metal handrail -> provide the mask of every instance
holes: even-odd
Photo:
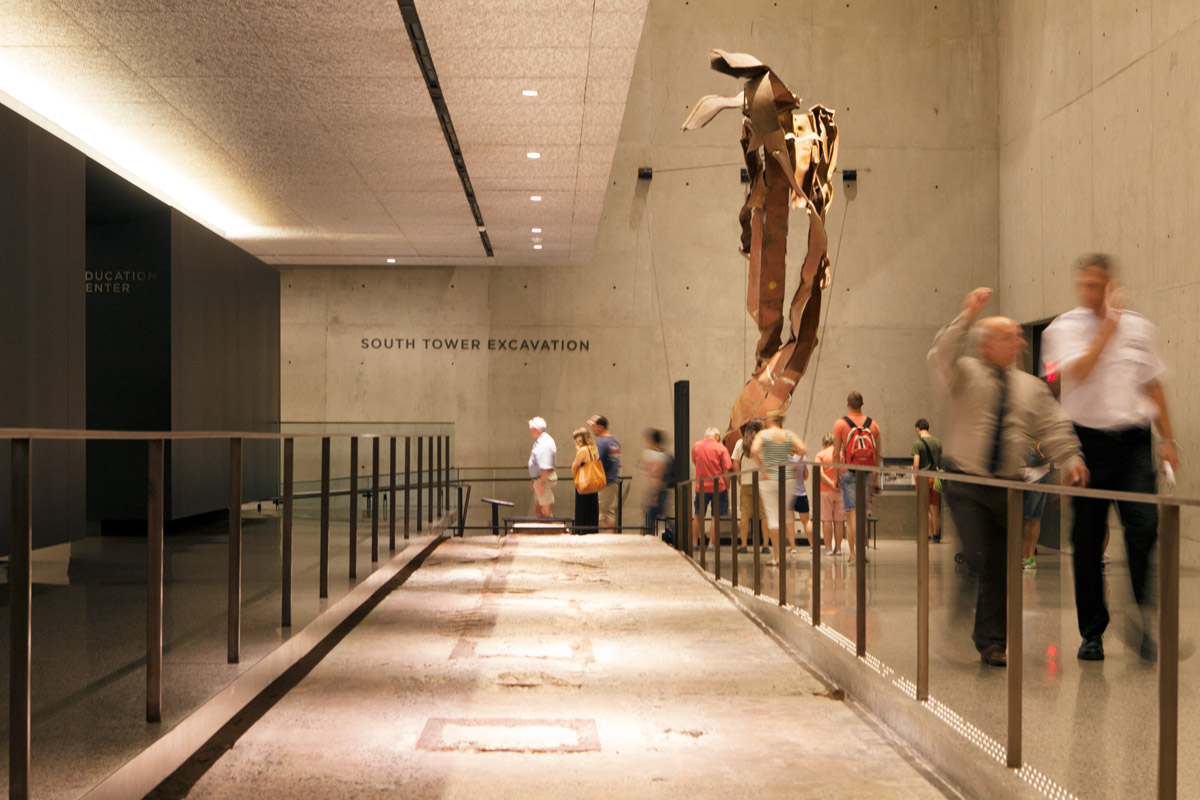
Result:
[[[29,797],[31,730],[31,668],[33,501],[33,443],[39,441],[147,441],[149,473],[147,487],[146,722],[161,722],[163,693],[164,497],[164,453],[166,441],[228,440],[230,453],[227,636],[227,661],[240,662],[242,609],[242,455],[244,439],[283,441],[283,482],[281,528],[281,627],[291,627],[292,585],[292,536],[295,439],[321,439],[321,485],[319,597],[328,598],[330,477],[331,439],[350,439],[352,457],[356,459],[359,439],[372,440],[371,502],[372,506],[371,563],[379,562],[379,506],[381,489],[389,492],[393,510],[397,488],[397,439],[404,438],[404,539],[410,536],[411,443],[417,439],[417,532],[423,530],[422,498],[428,486],[428,524],[433,528],[435,516],[444,523],[450,512],[450,436],[377,433],[373,431],[297,433],[250,431],[123,431],[33,428],[0,428],[0,439],[11,439],[12,522],[8,582],[10,595],[9,798]],[[356,579],[358,535],[357,530],[358,470],[350,475],[349,578]],[[390,483],[386,488],[380,484],[380,441],[389,439]],[[396,551],[396,513],[389,519],[389,549]],[[429,444],[427,465],[424,457],[425,441]]]
[[[1006,765],[1013,770],[1023,767],[1023,636],[1021,547],[1023,522],[1022,497],[1025,490],[1067,496],[1155,504],[1161,507],[1159,518],[1160,567],[1159,630],[1159,729],[1157,763],[1157,798],[1171,800],[1177,796],[1180,527],[1180,508],[1200,506],[1200,498],[1102,490],[1051,484],[1031,484],[1024,481],[933,470],[855,465],[833,462],[812,462],[811,497],[821,496],[820,468],[830,467],[854,471],[857,508],[867,509],[867,473],[906,472],[917,478],[930,478],[1002,489],[1006,492],[1007,549],[1005,563],[1007,590],[1007,694]],[[929,701],[929,559],[928,524],[929,480],[916,480],[917,544],[917,644],[915,700],[922,703]],[[780,484],[787,483],[786,470],[795,464],[782,464],[677,481],[677,548],[691,559],[690,494],[697,481],[731,479],[751,471],[754,508],[758,509],[760,474],[777,468]],[[866,657],[866,584],[865,553],[867,514],[856,514],[856,657]],[[820,503],[813,503],[810,510],[812,527],[811,625],[820,628],[821,568]],[[761,595],[760,529],[753,540],[754,595]],[[778,605],[786,607],[786,547],[780,548]],[[737,496],[741,480],[728,480],[732,526],[737,531]],[[714,536],[715,563],[714,578],[720,580],[720,535]],[[738,586],[737,546],[732,548],[733,586]],[[780,525],[788,515],[784,492],[780,492]],[[720,503],[713,503],[715,523],[720,524]],[[705,548],[700,549],[700,567],[705,568]]]

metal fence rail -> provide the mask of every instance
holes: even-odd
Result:
[[[928,470],[912,470],[916,483],[917,536],[916,629],[916,702],[929,700],[929,568],[928,517],[929,481],[923,478],[1006,489],[1007,543],[1005,566],[1007,590],[1007,682],[1006,765],[1013,770],[1023,767],[1023,650],[1021,558],[1023,492],[1031,490],[1026,482]],[[1064,496],[1158,504],[1159,510],[1160,582],[1159,619],[1157,793],[1158,800],[1173,800],[1177,797],[1179,632],[1180,508],[1200,506],[1200,498],[1120,492],[1038,483],[1035,491]],[[810,617],[812,626],[821,626],[820,469],[829,467],[854,472],[857,508],[867,509],[868,474],[894,472],[895,468],[821,462],[813,471],[810,499],[812,564]],[[855,647],[857,658],[866,657],[866,553],[867,513],[856,514]],[[691,494],[697,478],[680,481],[676,488],[676,547],[691,559]],[[703,477],[703,481],[726,479],[731,503],[731,542],[738,535],[737,492],[743,470]],[[753,558],[753,593],[761,596],[762,578],[761,550],[762,536],[756,512],[750,526]],[[786,486],[786,466],[752,469],[753,510],[757,511],[760,500],[760,475]],[[780,548],[778,604],[786,606],[786,546]],[[789,510],[780,488],[780,536]],[[737,546],[733,546],[733,585],[737,586]],[[718,561],[714,577],[719,580],[719,529],[713,549]],[[702,538],[698,564],[705,569],[705,551]],[[719,503],[712,504],[719,523]]]
[[[225,440],[229,443],[229,509],[227,629],[227,662],[239,663],[241,651],[242,597],[242,453],[244,440],[283,441],[281,540],[281,627],[292,625],[292,572],[295,439],[321,439],[319,598],[328,598],[330,474],[330,439],[349,439],[352,453],[349,578],[356,578],[357,454],[359,439],[372,440],[372,472],[370,494],[372,512],[371,561],[378,562],[379,441],[388,437],[392,477],[388,489],[393,499],[397,488],[395,455],[397,438],[405,439],[403,537],[409,539],[409,495],[413,477],[409,457],[412,437],[373,433],[277,433],[222,431],[157,432],[139,431],[87,431],[63,429],[0,429],[0,439],[11,440],[12,522],[9,565],[10,617],[9,749],[9,798],[24,800],[30,793],[32,585],[33,501],[33,467],[38,441],[146,441],[149,471],[147,498],[146,722],[161,722],[163,697],[164,493],[164,454],[166,441]],[[429,436],[429,473],[422,478],[422,443],[426,437],[417,437],[417,528],[420,532],[422,495],[427,488],[428,523],[433,524],[435,506],[441,518],[442,500],[448,496],[451,470],[450,436]],[[395,553],[395,513],[390,520],[389,551]]]

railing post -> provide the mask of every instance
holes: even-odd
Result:
[[[330,477],[331,443],[328,435],[321,438],[321,490],[320,513],[319,566],[319,597],[323,599],[328,597],[329,545],[330,499]]]
[[[379,561],[379,519],[380,503],[379,480],[380,445],[379,436],[372,437],[372,498],[371,555],[371,561],[373,565]]]
[[[713,513],[714,578],[719,580],[721,576],[721,525],[720,500],[726,497],[725,493],[719,489],[720,478],[713,478],[713,499],[712,503]]]
[[[242,494],[242,458],[243,442],[241,438],[235,437],[230,439],[229,499],[228,584],[227,620],[228,638],[227,659],[230,664],[238,663],[240,659],[242,571],[242,520],[241,516]]]
[[[690,483],[683,487],[683,515],[685,523],[685,527],[682,533],[686,538],[685,554],[690,558],[693,557],[692,543],[693,507],[692,493],[694,485]]]
[[[1159,536],[1161,583],[1159,638],[1159,728],[1157,786],[1157,797],[1161,800],[1173,800],[1177,795],[1178,697],[1180,573],[1180,506],[1172,504],[1161,504],[1159,508],[1160,530]]]
[[[707,569],[707,553],[705,523],[707,519],[705,512],[705,496],[703,480],[697,478],[695,486],[697,500],[693,507],[696,518],[693,522],[693,526],[699,533],[697,537],[699,549],[698,560],[702,569]]]
[[[624,502],[623,479],[619,477],[617,484],[618,488],[616,518],[616,525],[615,532],[621,532],[623,528],[623,506]]]
[[[731,585],[736,588],[739,584],[739,578],[738,574],[739,566],[738,558],[739,552],[739,509],[738,505],[739,499],[738,493],[740,489],[740,472],[736,472],[729,485],[731,529]]]
[[[761,516],[758,512],[761,504],[760,483],[761,476],[759,470],[755,469],[752,474],[752,514],[750,530],[753,556],[753,594],[758,597],[761,593],[761,545],[763,534]]]
[[[389,484],[389,507],[392,511],[389,515],[389,552],[394,552],[396,548],[396,518],[397,514],[396,499],[396,478],[397,448],[396,437],[391,435],[389,446],[390,479]]]
[[[350,579],[355,579],[357,575],[357,547],[358,487],[358,460],[359,440],[357,436],[350,436],[350,443],[349,525],[348,529],[349,541],[348,564],[348,574]]]
[[[676,477],[677,478],[676,489],[674,493],[675,505],[675,522],[676,526],[675,547],[676,551],[686,552],[685,538],[690,536],[690,532],[685,528],[684,501],[684,486],[678,482],[678,471]]]
[[[164,505],[164,440],[150,440],[148,444],[147,556],[147,586],[146,631],[147,662],[146,677],[146,722],[156,723],[161,721],[163,649],[164,532],[163,527]]]
[[[821,478],[821,468],[818,462],[814,462],[811,478],[810,496],[810,517],[812,525],[812,532],[810,537],[812,565],[811,618],[813,627],[819,627],[821,623],[821,553],[823,534],[821,514],[822,483]]]
[[[293,538],[294,472],[294,438],[286,437],[283,443],[283,496],[281,534],[281,627],[290,627],[292,615],[292,584]]]
[[[928,701],[929,681],[929,484],[929,479],[919,476],[916,479],[917,530],[917,646],[916,699],[921,702]]]
[[[1023,650],[1022,625],[1022,576],[1021,557],[1023,525],[1022,489],[1008,488],[1007,493],[1007,551],[1006,555],[1007,593],[1007,646],[1008,650],[1007,677],[1008,702],[1007,725],[1007,767],[1019,769],[1022,763],[1022,684]]]
[[[434,512],[434,497],[435,489],[434,485],[435,481],[434,476],[434,438],[431,434],[428,438],[428,463],[427,488],[429,493],[427,507],[427,522],[431,528],[435,519]]]
[[[31,706],[31,585],[32,523],[32,439],[12,439],[11,446],[12,526],[10,536],[10,555],[8,580],[10,599],[9,737],[9,797],[23,799],[29,797]]]
[[[856,545],[855,549],[856,573],[856,656],[863,657],[866,653],[866,536],[868,512],[867,503],[867,480],[869,472],[858,469],[855,473],[856,509]]]
[[[421,533],[423,525],[423,496],[424,468],[423,464],[424,454],[424,445],[425,437],[417,437],[417,444],[416,473],[417,482],[416,489],[416,532]]]
[[[792,518],[792,512],[788,502],[790,500],[786,475],[787,465],[782,463],[778,468],[778,518],[779,526],[777,533],[780,550],[778,558],[779,592],[779,606],[787,606],[786,588],[787,584],[787,552],[792,543],[794,533],[788,534],[788,523]]]
[[[443,510],[443,491],[442,472],[443,464],[442,437],[438,436],[434,441],[436,441],[436,457],[437,461],[436,470],[436,514],[435,518],[441,518]]]
[[[411,436],[405,436],[404,443],[404,491],[403,495],[404,503],[404,511],[403,534],[405,540],[409,540],[410,532],[411,469]]]

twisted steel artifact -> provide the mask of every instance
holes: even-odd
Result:
[[[731,447],[739,439],[741,425],[774,409],[786,409],[816,345],[822,290],[827,286],[829,262],[824,218],[834,190],[830,179],[836,168],[837,134],[833,110],[817,104],[805,112],[799,110],[800,101],[770,68],[751,55],[712,50],[709,54],[711,69],[745,80],[743,92],[731,97],[709,95],[700,99],[683,125],[683,131],[701,128],[723,110],[740,107],[744,115],[741,142],[751,191],[738,215],[742,228],[740,251],[749,261],[747,309],[760,331],[754,372],[733,406],[725,443]],[[789,210],[804,208],[809,218],[808,248],[788,314],[789,339],[783,343],[783,319]]]

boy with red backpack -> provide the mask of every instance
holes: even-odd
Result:
[[[849,464],[868,466],[880,465],[881,435],[879,424],[862,412],[863,398],[859,392],[851,391],[847,398],[848,414],[837,421],[834,427],[834,452],[838,454],[837,461]],[[846,538],[848,546],[848,558],[854,563],[854,550],[857,544],[855,470],[847,469],[841,476],[841,487],[846,520]],[[879,492],[879,473],[871,473],[872,494]]]

